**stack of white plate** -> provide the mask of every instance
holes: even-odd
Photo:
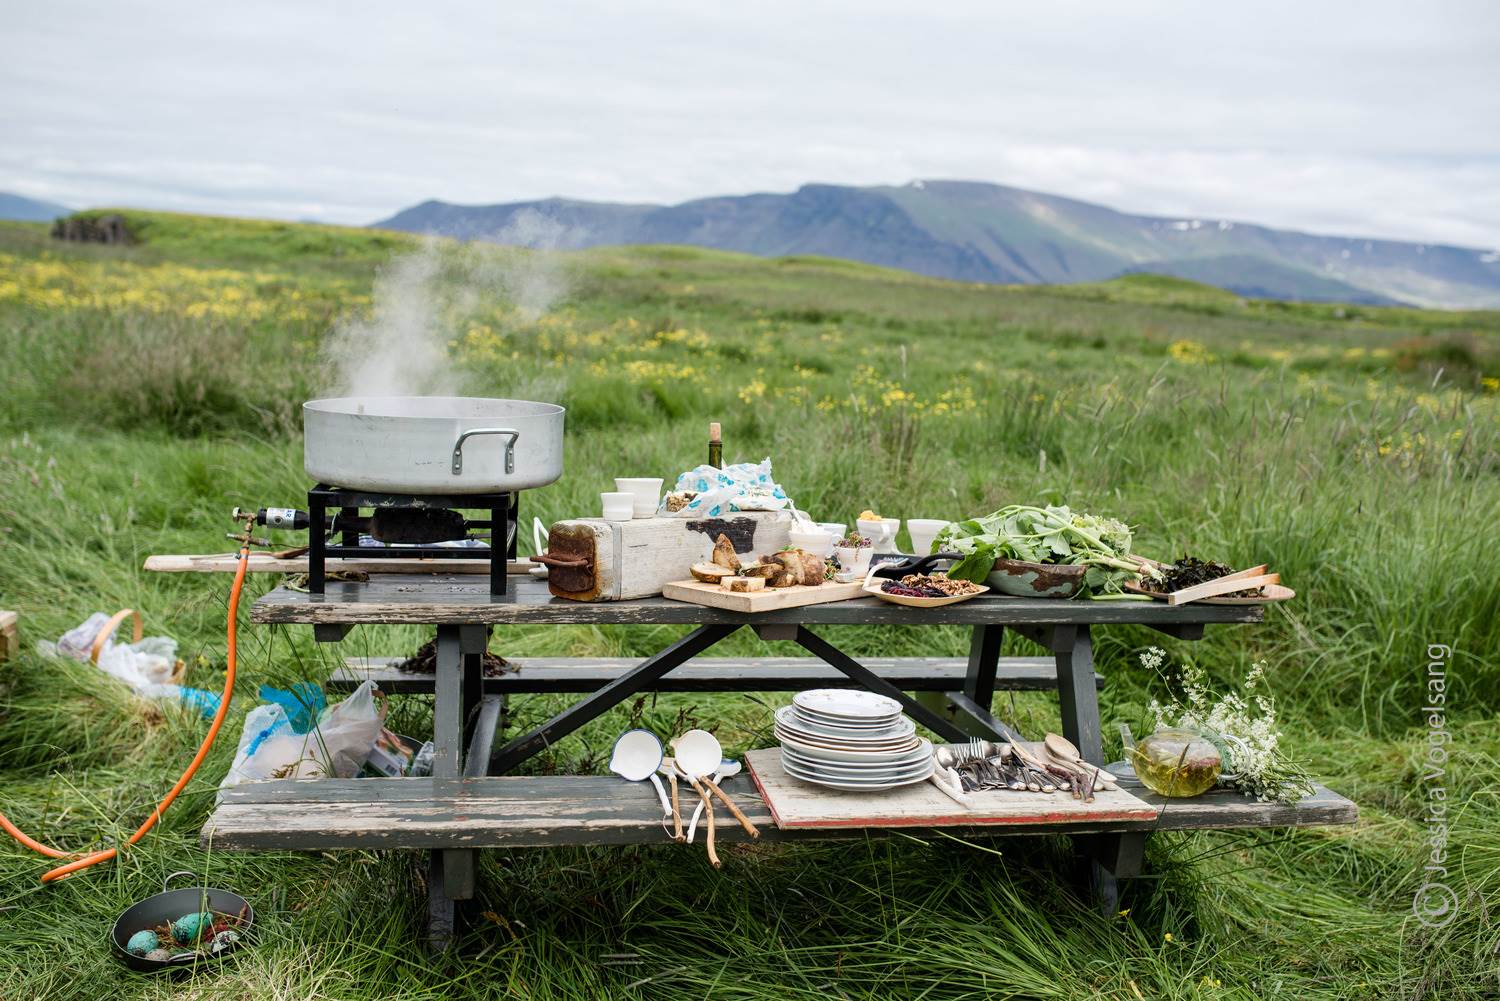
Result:
[[[926,780],[934,770],[931,743],[915,735],[915,725],[902,714],[900,703],[885,696],[860,690],[818,689],[796,694],[792,705],[779,709],[775,715],[775,734],[781,742],[781,759],[784,772],[800,780],[842,790],[879,791]]]

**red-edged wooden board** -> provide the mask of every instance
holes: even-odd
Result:
[[[779,747],[748,751],[745,757],[751,776],[779,829],[802,829],[1065,825],[1071,822],[1150,821],[1157,817],[1156,809],[1125,790],[1096,791],[1093,803],[1085,803],[1064,792],[1040,793],[995,790],[969,793],[974,807],[967,809],[949,798],[928,781],[881,792],[852,792],[830,789],[791,778],[781,767]]]

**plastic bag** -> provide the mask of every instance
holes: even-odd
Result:
[[[386,706],[376,695],[375,682],[367,681],[343,701],[323,710],[316,724],[305,734],[297,734],[283,704],[259,705],[247,715],[235,760],[220,787],[220,791],[245,782],[294,777],[311,778],[329,777],[352,778],[361,771],[383,727]]]
[[[170,684],[176,666],[176,641],[168,637],[147,637],[136,643],[119,643],[111,635],[103,644],[97,662],[99,668],[137,690],[150,686]],[[42,641],[37,644],[38,652],[51,656],[63,656],[87,663],[92,657],[92,647],[98,635],[110,620],[110,616],[96,612],[81,624],[63,634],[55,644]]]
[[[705,464],[681,474],[676,481],[672,492],[694,492],[697,496],[678,511],[668,512],[664,498],[658,510],[658,516],[703,518],[718,517],[738,509],[733,502],[745,496],[754,500],[756,510],[778,510],[789,505],[788,496],[773,479],[770,457],[758,463],[738,463],[721,469]]]
[[[178,686],[173,680],[177,666],[177,645],[175,640],[165,636],[146,637],[136,643],[118,643],[111,634],[103,643],[96,665],[107,674],[125,683],[139,696],[145,698],[174,699],[197,711],[205,718],[213,718],[221,702],[218,694],[200,689]],[[56,643],[38,641],[37,650],[43,655],[65,657],[83,662],[91,662],[93,644],[110,620],[110,616],[96,612],[78,626],[64,633]]]

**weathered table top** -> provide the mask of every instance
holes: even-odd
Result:
[[[605,602],[579,602],[552,597],[544,580],[518,575],[510,577],[508,595],[491,597],[486,579],[463,576],[390,574],[374,576],[367,582],[328,582],[325,594],[315,595],[279,587],[255,601],[250,618],[256,623],[485,625],[494,624],[840,624],[1083,625],[1128,624],[1156,625],[1260,622],[1264,616],[1263,607],[1192,604],[1170,606],[1161,602],[1069,600],[984,595],[966,602],[937,608],[917,609],[895,605],[872,597],[751,614],[727,611],[659,597]]]

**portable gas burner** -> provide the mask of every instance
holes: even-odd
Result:
[[[506,566],[516,555],[519,491],[552,484],[562,473],[564,408],[552,403],[471,397],[362,396],[307,401],[304,405],[304,470],[317,484],[308,491],[308,510],[262,509],[251,520],[275,529],[309,529],[308,590],[317,595],[325,592],[328,558],[489,560],[491,595],[507,594]]]
[[[489,560],[491,595],[505,595],[507,563],[516,556],[519,492],[456,494],[398,494],[369,492],[319,484],[308,490],[308,525],[324,527],[309,530],[309,592],[324,594],[327,558],[431,559],[435,558]],[[451,546],[451,542],[482,541],[488,545]],[[486,512],[482,517],[469,517],[464,512]],[[379,545],[360,543],[363,535]]]

